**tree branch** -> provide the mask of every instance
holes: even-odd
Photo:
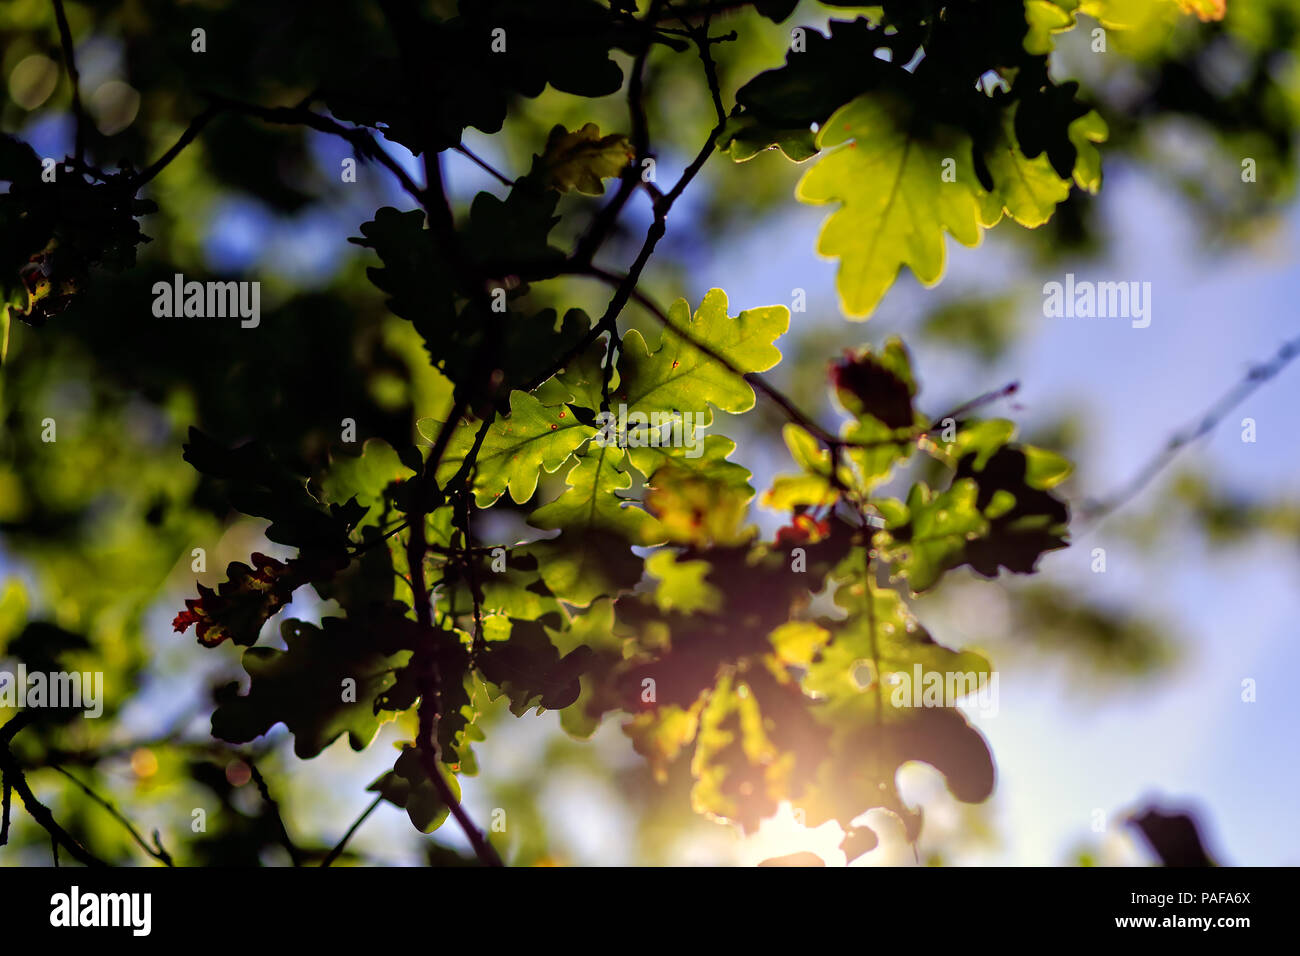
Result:
[[[162,845],[158,831],[154,830],[155,847],[150,847],[130,822],[118,811],[116,807],[62,767],[57,765],[51,765],[51,768],[58,772],[77,786],[93,800],[104,808],[125,828],[136,843],[150,856],[169,867],[174,867],[174,861]]]
[[[7,845],[10,823],[12,788],[7,777],[0,774],[3,778],[0,782],[0,846]]]
[[[423,205],[424,193],[401,165],[379,146],[372,133],[363,127],[350,127],[303,107],[264,107],[235,100],[210,92],[204,95],[213,108],[253,116],[271,124],[300,125],[343,138],[349,142],[360,157],[377,161],[395,177],[405,191]]]
[[[75,143],[74,152],[76,161],[79,166],[83,165],[85,152],[84,133],[86,122],[86,117],[80,95],[79,82],[79,73],[76,63],[73,42],[64,7],[63,0],[53,0],[53,4],[60,37],[61,49],[72,87],[72,104],[75,126]]]
[[[628,107],[631,125],[634,161],[625,169],[615,196],[599,212],[584,235],[578,240],[573,257],[575,261],[589,265],[615,225],[623,209],[640,182],[639,162],[648,156],[649,148],[649,134],[644,99],[644,73],[650,49],[649,43],[637,56],[631,71],[628,87]],[[655,22],[663,5],[663,0],[653,0],[643,22],[648,25]]]
[[[418,709],[419,733],[417,748],[425,774],[465,834],[480,861],[489,866],[503,866],[501,858],[463,808],[442,773],[437,727],[441,716],[440,679],[436,648],[431,644],[418,653],[422,699]],[[416,619],[428,635],[430,642],[434,639],[432,612],[424,574],[424,557],[428,549],[424,526],[424,512],[418,508],[412,517],[406,551]],[[466,410],[465,402],[458,402],[440,429],[420,477],[430,484],[453,433]],[[476,443],[450,485],[465,479],[492,419],[487,417],[479,431]]]
[[[107,863],[92,853],[58,824],[53,815],[34,795],[18,763],[9,748],[10,742],[17,733],[32,722],[30,711],[21,711],[0,729],[0,771],[3,775],[6,789],[10,787],[17,792],[31,817],[50,834],[56,862],[58,845],[62,844],[75,859],[87,866],[104,867]]]
[[[341,856],[350,840],[359,828],[384,799],[382,793],[372,801],[352,824],[338,843],[330,851],[320,864],[321,868],[328,868]]]
[[[303,860],[303,854],[294,843],[290,837],[280,811],[279,805],[271,795],[265,779],[251,758],[242,758],[249,768],[251,776],[271,816],[277,832],[277,837],[279,841],[289,854],[294,867],[301,867]]]
[[[196,116],[174,144],[156,161],[136,176],[132,183],[135,190],[150,182],[188,146],[211,120],[221,112],[221,107],[212,105]]]
[[[496,169],[462,143],[454,147],[455,150],[468,158],[486,172],[490,174],[507,187],[513,187],[514,181]]]
[[[1197,422],[1171,436],[1163,447],[1124,485],[1104,498],[1087,501],[1079,508],[1081,520],[1089,530],[1134,498],[1165,468],[1171,463],[1184,448],[1213,431],[1232,410],[1265,383],[1280,373],[1300,352],[1300,336],[1283,344],[1275,355],[1265,362],[1252,367],[1246,376],[1224,394],[1203,413]]]
[[[790,421],[805,429],[834,454],[845,448],[870,448],[923,438],[938,424],[949,418],[955,418],[997,400],[1015,393],[1020,385],[1014,382],[983,394],[931,419],[932,425],[909,436],[861,442],[840,438],[822,426],[810,415],[802,410],[779,389],[758,373],[742,371],[721,353],[689,332],[673,323],[664,309],[649,296],[635,288],[631,297],[667,329],[736,376],[744,380],[780,408]],[[573,274],[596,278],[607,283],[621,286],[627,279],[594,266]]]

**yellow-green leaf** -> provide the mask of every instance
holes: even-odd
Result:
[[[838,203],[842,206],[827,219],[818,238],[818,253],[841,260],[837,281],[843,312],[852,319],[870,316],[905,264],[926,287],[936,284],[941,277],[945,263],[944,232],[966,245],[977,245],[981,236],[976,182],[968,161],[971,145],[968,134],[938,126],[922,138],[909,120],[909,107],[895,98],[867,93],[836,111],[818,133],[817,145],[828,153],[800,179],[796,193],[797,199],[812,204]],[[953,182],[944,182],[945,167],[951,171]]]
[[[602,137],[596,124],[588,123],[578,130],[569,133],[562,125],[556,125],[550,133],[545,150],[539,161],[543,182],[549,187],[561,192],[576,191],[586,194],[600,196],[604,191],[603,179],[619,176],[633,156],[634,151],[626,136],[619,134],[610,134]]]

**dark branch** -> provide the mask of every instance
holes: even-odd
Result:
[[[102,867],[108,864],[93,854],[58,824],[50,810],[40,803],[32,791],[18,763],[9,748],[10,743],[16,734],[31,723],[33,719],[28,711],[22,711],[0,728],[0,772],[4,777],[6,789],[11,786],[16,791],[31,817],[50,834],[55,859],[57,865],[57,848],[61,843],[75,859],[87,866]]]
[[[173,146],[166,151],[160,158],[136,176],[132,185],[137,189],[153,179],[176,158],[176,156],[192,142],[213,118],[221,112],[220,107],[211,106],[195,117]]]
[[[455,146],[455,150],[468,158],[482,169],[494,177],[503,184],[509,187],[514,185],[514,181],[496,169],[472,151],[462,143]]]
[[[243,757],[244,761],[249,768],[251,776],[270,814],[277,833],[277,838],[288,853],[294,866],[298,867],[302,865],[303,859],[302,853],[290,837],[282,817],[278,803],[271,795],[266,781],[254,762],[250,757]]]
[[[321,863],[320,867],[330,867],[335,860],[341,856],[350,840],[364,822],[385,798],[381,795],[375,798],[352,824],[338,843],[330,851]]]
[[[71,94],[75,125],[75,144],[74,151],[76,163],[80,166],[84,164],[85,151],[84,134],[86,122],[86,115],[81,101],[79,85],[79,73],[77,68],[72,37],[62,0],[53,0],[63,56],[72,88]]]
[[[119,812],[113,804],[101,796],[62,767],[53,764],[52,768],[76,785],[93,800],[109,812],[128,832],[134,841],[150,856],[169,867],[175,866],[171,856],[162,846],[158,832],[154,832],[155,847],[150,846],[127,819]]]

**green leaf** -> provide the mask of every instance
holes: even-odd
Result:
[[[558,529],[563,532],[558,539],[535,542],[527,549],[537,556],[543,579],[557,598],[584,607],[596,598],[632,586],[640,576],[641,562],[630,550],[630,546],[661,543],[664,536],[655,519],[644,510],[623,502],[619,494],[631,488],[631,476],[622,468],[627,455],[621,448],[592,447],[566,475],[568,488],[554,501],[533,511],[528,523],[545,530]]]
[[[744,525],[753,491],[746,483],[739,486],[729,483],[727,476],[712,476],[705,471],[688,469],[670,463],[656,470],[648,483],[645,498],[646,509],[656,517],[665,536],[670,542],[703,548],[736,546],[748,541],[756,532],[756,528]]]
[[[1034,55],[1045,55],[1051,53],[1055,46],[1053,35],[1073,29],[1076,23],[1072,10],[1075,3],[1071,0],[1025,0],[1025,14],[1029,29],[1024,39],[1024,47],[1027,52]]]
[[[252,679],[248,695],[225,695],[212,717],[212,735],[232,743],[245,743],[269,731],[277,722],[284,722],[295,738],[294,751],[303,760],[317,755],[344,732],[353,750],[363,750],[376,735],[380,725],[395,714],[377,708],[376,700],[396,684],[396,671],[410,661],[410,650],[386,655],[344,619],[326,618],[322,629],[298,620],[284,621],[281,631],[287,650],[255,646],[244,652],[243,666]]]
[[[834,818],[847,828],[864,811],[877,806],[892,810],[904,820],[914,840],[920,818],[902,803],[895,786],[896,771],[905,761],[918,760],[931,764],[946,777],[949,789],[960,801],[979,802],[993,790],[994,766],[986,743],[947,698],[924,705],[925,676],[914,694],[916,675],[941,674],[946,692],[952,676],[954,693],[971,693],[991,678],[989,663],[978,654],[953,651],[940,645],[915,621],[896,591],[869,586],[863,552],[857,551],[835,573],[844,582],[836,591],[835,603],[850,613],[846,620],[823,622],[835,637],[807,669],[801,686],[819,699],[818,719],[831,728],[830,758],[818,774],[818,787],[804,803],[810,826]]]
[[[850,614],[844,621],[821,621],[834,638],[809,667],[802,683],[805,690],[826,700],[829,711],[875,717],[876,697],[874,682],[880,680],[885,706],[891,709],[891,675],[902,674],[910,679],[917,664],[923,672],[972,673],[982,680],[990,674],[990,665],[984,657],[968,651],[956,652],[937,643],[912,615],[896,590],[871,586],[870,591],[872,603],[868,612],[862,552],[857,551],[844,561],[835,576],[842,582],[835,590],[835,604]]]
[[[637,714],[623,726],[624,733],[629,737],[635,751],[645,757],[657,782],[664,783],[667,779],[668,767],[695,739],[699,725],[699,714],[705,699],[702,694],[692,707],[685,708],[674,705],[663,706]]]
[[[794,462],[802,469],[802,473],[794,475],[781,475],[774,478],[771,488],[764,492],[761,502],[764,506],[777,511],[788,511],[802,507],[820,508],[833,504],[840,494],[831,481],[830,452],[822,447],[815,437],[798,425],[787,423],[783,428],[782,434]],[[846,467],[841,466],[839,477],[844,486],[849,486],[853,477]]]
[[[729,154],[732,160],[739,163],[748,161],[760,153],[776,147],[790,160],[797,163],[806,161],[818,153],[814,132],[808,127],[788,129],[775,129],[764,126],[754,117],[742,114],[728,117],[718,138],[718,148]]]
[[[521,504],[529,500],[536,490],[540,469],[552,472],[559,468],[579,446],[595,433],[595,429],[581,423],[567,405],[546,407],[531,394],[517,390],[510,393],[510,416],[498,416],[490,426],[474,461],[475,474],[474,487],[476,503],[481,508],[489,507],[508,489],[513,500]],[[443,486],[454,477],[473,448],[482,423],[467,418],[458,423],[436,470],[436,480]],[[442,424],[434,419],[422,419],[416,425],[427,440],[434,441]]]
[[[656,606],[665,611],[675,611],[686,614],[700,611],[717,612],[722,606],[722,594],[705,580],[712,566],[705,560],[679,560],[678,555],[669,549],[656,552],[647,559],[645,567],[650,576],[658,581],[654,591],[654,599]]]
[[[726,673],[719,678],[700,715],[698,736],[691,767],[695,782],[691,792],[692,804],[697,811],[736,822],[748,833],[757,829],[761,820],[774,814],[781,799],[798,800],[813,780],[813,774],[824,755],[827,732],[813,717],[814,704],[792,681],[774,678],[770,672],[760,667],[734,677]]]
[[[1069,476],[1073,470],[1073,463],[1059,454],[1032,446],[1020,446],[1020,451],[1025,455],[1026,465],[1024,477],[1026,484],[1033,488],[1045,490],[1054,487]]]
[[[542,6],[530,0],[483,0],[439,9],[445,20],[422,16],[418,6],[401,4],[389,16],[403,61],[387,53],[388,41],[375,44],[377,51],[358,45],[329,66],[336,71],[325,93],[330,112],[341,119],[378,128],[391,141],[400,143],[416,154],[447,149],[461,142],[463,128],[471,126],[490,134],[500,131],[515,96],[536,97],[548,86],[572,95],[598,97],[616,92],[623,83],[622,69],[611,57],[616,48],[635,54],[647,43],[647,33],[614,16],[609,7],[594,0],[550,0]],[[368,39],[359,36],[353,46]]]
[[[603,179],[618,177],[633,157],[634,151],[626,136],[619,134],[609,134],[602,137],[596,123],[587,123],[581,129],[571,132],[566,131],[563,125],[556,125],[551,131],[543,154],[538,158],[536,169],[545,185],[562,193],[572,191],[597,196],[604,194]]]
[[[726,412],[745,413],[755,405],[754,391],[748,383],[670,329],[665,328],[653,352],[635,329],[625,334],[619,360],[620,386],[617,395],[631,413],[705,412],[704,425],[713,421],[709,403]],[[742,373],[767,371],[779,362],[782,355],[773,342],[789,328],[789,310],[782,305],[745,310],[734,318],[729,317],[726,293],[719,289],[711,289],[692,318],[687,301],[679,298],[668,310],[671,324],[708,346]]]
[[[1064,477],[1063,462],[1056,456],[1041,456],[1037,450],[1009,445],[1000,449],[981,467],[976,466],[974,454],[959,461],[954,482],[972,477],[978,486],[977,505],[991,518],[988,533],[967,543],[964,558],[976,572],[986,577],[996,577],[1001,567],[1016,573],[1033,573],[1041,554],[1067,546],[1066,531],[1069,515],[1066,504],[1046,489]],[[1031,455],[1034,462],[1034,474],[1030,474]]]
[[[348,240],[376,252],[383,265],[367,269],[368,278],[388,296],[387,305],[394,314],[413,322],[435,366],[461,390],[482,388],[481,352],[494,353],[502,390],[523,385],[548,368],[554,357],[579,343],[591,324],[581,309],[568,310],[557,328],[557,313],[550,308],[533,315],[491,312],[472,276],[498,279],[510,298],[517,298],[528,290],[516,277],[552,276],[563,261],[563,253],[548,244],[548,235],[559,220],[554,214],[558,195],[527,176],[518,180],[504,200],[485,192],[474,197],[468,222],[455,238],[462,260],[453,265],[419,210],[400,212],[388,206],[377,211],[373,220],[360,226],[362,237]]]
[[[422,833],[430,833],[439,828],[450,813],[450,808],[439,796],[436,788],[424,770],[419,750],[413,747],[406,747],[399,756],[392,770],[385,773],[366,789],[370,792],[377,792],[387,801],[406,810],[413,826]],[[461,794],[458,776],[451,774],[444,774],[452,795],[459,801]]]
[[[589,409],[594,412],[600,409],[604,398],[604,371],[603,364],[607,350],[605,341],[601,338],[595,341],[547,383],[554,382],[565,390],[569,401],[573,404]],[[611,373],[610,388],[614,390],[619,382],[617,368]]]
[[[791,620],[773,630],[769,636],[776,658],[784,664],[807,668],[819,657],[820,652],[833,637],[828,630],[813,622],[801,620]]]
[[[589,671],[580,677],[580,694],[578,699],[561,712],[561,725],[567,733],[580,739],[589,739],[599,726],[604,713],[618,706],[606,682],[607,671],[622,658],[623,636],[615,632],[614,601],[610,599],[594,601],[586,613],[574,615],[563,630],[546,627],[546,633],[559,652],[566,655],[582,645],[592,651]]]
[[[843,312],[852,319],[870,316],[905,264],[923,285],[932,286],[941,279],[945,260],[944,233],[971,247],[1005,215],[1031,229],[1046,223],[1069,192],[1072,179],[1093,192],[1100,184],[1100,158],[1094,144],[1106,138],[1105,123],[1073,100],[1073,85],[1055,86],[1044,75],[1039,89],[1022,91],[1029,99],[993,111],[993,132],[981,135],[978,157],[992,186],[987,192],[976,173],[970,133],[925,114],[919,100],[882,92],[862,95],[836,112],[819,131],[817,145],[828,153],[801,178],[795,196],[806,203],[841,203],[822,228],[817,251],[841,260],[837,281]],[[1043,140],[1031,143],[1028,156],[1016,137],[1018,127]],[[1052,159],[1060,166],[1073,164],[1073,174],[1059,175]],[[1036,110],[1022,124],[1015,118],[1024,110]],[[1048,135],[1059,126],[1059,136]]]
[[[892,39],[862,18],[852,22],[830,21],[830,36],[805,28],[806,50],[787,52],[785,66],[761,73],[736,92],[738,110],[729,118],[718,140],[719,148],[729,153],[733,161],[745,162],[761,151],[777,146],[791,161],[802,162],[818,153],[813,127],[824,124],[830,115],[853,98],[886,82],[897,67],[874,56],[877,49],[890,47]]]
[[[532,708],[559,710],[568,707],[578,699],[580,688],[579,679],[591,656],[590,648],[579,645],[562,658],[541,623],[512,621],[508,639],[485,642],[476,656],[476,666],[486,681],[509,699],[511,712],[519,717]],[[488,693],[491,700],[500,695]]]
[[[894,566],[898,576],[906,579],[914,592],[929,590],[945,571],[961,562],[968,540],[988,532],[988,523],[976,503],[977,487],[972,480],[955,481],[948,490],[936,495],[923,483],[914,484],[906,502],[908,523],[892,532],[893,545],[884,547],[884,555]]]
[[[736,443],[728,437],[715,434],[701,437],[700,445],[693,451],[689,446],[676,446],[670,445],[629,447],[627,451],[631,464],[644,476],[648,478],[661,468],[670,466],[719,483],[741,494],[752,497],[754,490],[749,484],[752,475],[744,466],[726,459],[736,450]]]
[[[478,574],[478,581],[482,591],[482,611],[507,615],[514,619],[532,621],[560,612],[560,606],[542,581],[536,557],[517,548],[506,555],[506,570],[498,572],[491,570],[492,557],[485,556]],[[456,599],[455,607],[462,608],[473,606],[467,592]]]
[[[423,210],[401,212],[390,206],[376,210],[373,220],[360,225],[361,237],[349,237],[350,242],[375,251],[383,265],[367,268],[367,275],[373,284],[388,296],[387,306],[394,314],[411,322],[422,338],[434,364],[455,382],[469,362],[474,342],[466,332],[457,328],[456,318],[455,285],[451,271],[435,246],[431,232],[425,228]]]
[[[775,23],[779,23],[789,17],[798,4],[798,0],[754,0],[755,9],[761,14]]]
[[[242,513],[268,519],[271,523],[265,534],[271,541],[321,553],[339,553],[349,545],[348,533],[362,516],[356,508],[338,504],[324,505],[309,493],[306,479],[280,464],[256,441],[231,449],[226,448],[196,428],[190,427],[188,443],[184,447],[184,458],[197,470],[211,477],[227,482],[227,493],[231,504]]]
[[[837,280],[843,312],[852,319],[870,316],[902,268],[906,264],[922,284],[930,287],[940,280],[945,261],[944,231],[969,247],[978,243],[981,236],[976,180],[968,165],[960,159],[971,154],[969,135],[938,125],[921,135],[907,106],[891,96],[863,95],[835,112],[818,133],[817,145],[828,153],[800,179],[795,196],[810,204],[839,203],[841,207],[826,220],[817,243],[820,254],[841,259]],[[942,182],[944,160],[955,160],[954,182]]]
[[[504,267],[519,272],[526,265],[536,268],[557,263],[563,259],[563,253],[549,245],[548,236],[559,220],[555,213],[558,196],[531,177],[518,179],[504,201],[488,192],[479,192],[471,203],[469,223],[463,238],[466,253],[482,265],[489,275],[499,275]]]
[[[361,456],[331,454],[329,469],[319,482],[324,502],[341,504],[354,500],[367,512],[360,525],[373,526],[379,524],[384,514],[386,495],[392,485],[406,481],[416,473],[384,439],[371,438],[363,444]]]
[[[1107,140],[1109,135],[1108,126],[1098,112],[1092,111],[1073,121],[1069,127],[1069,136],[1077,151],[1077,159],[1073,174],[1075,183],[1081,188],[1092,194],[1096,194],[1100,190],[1102,175],[1101,156],[1096,144]]]
[[[1031,160],[1022,152],[1014,130],[1014,111],[1023,108],[1022,103],[1005,112],[999,135],[983,156],[996,185],[992,194],[984,194],[981,199],[986,224],[992,225],[1004,212],[1023,227],[1036,228],[1049,221],[1058,204],[1069,195],[1070,181],[1059,178],[1046,152]]]

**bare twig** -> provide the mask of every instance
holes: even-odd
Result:
[[[234,100],[209,92],[206,97],[211,104],[224,110],[246,114],[274,124],[301,125],[346,139],[361,157],[375,160],[385,167],[398,181],[406,192],[423,204],[423,192],[406,171],[395,159],[379,146],[370,131],[363,128],[346,126],[330,118],[301,107],[265,107]]]
[[[712,17],[712,11],[705,12],[702,25],[696,27],[688,22],[687,15],[669,0],[667,0],[668,7],[677,16],[690,37],[695,43],[704,68],[712,102],[719,125],[725,123],[727,118],[722,102],[716,66],[711,53],[711,47],[714,40],[708,36]],[[728,38],[735,39],[734,30]]]
[[[63,56],[72,88],[71,92],[75,126],[75,142],[74,153],[78,166],[84,163],[85,149],[84,134],[86,122],[86,117],[80,95],[79,82],[80,78],[76,63],[73,41],[62,0],[52,0],[57,22]]]
[[[1197,421],[1171,436],[1164,445],[1125,485],[1103,498],[1086,502],[1080,509],[1081,519],[1088,528],[1094,527],[1139,494],[1183,449],[1213,431],[1232,410],[1262,385],[1276,376],[1300,353],[1300,336],[1283,344],[1275,355],[1263,363],[1253,366],[1244,378],[1237,383],[1204,412]]]
[[[451,789],[442,772],[437,730],[441,716],[440,679],[436,648],[431,644],[418,652],[422,699],[418,710],[419,726],[418,752],[426,775],[468,839],[481,862],[491,866],[503,866],[498,853],[470,818]],[[416,619],[433,641],[434,635],[432,612],[424,572],[424,558],[427,548],[422,511],[418,510],[412,519],[407,547],[407,557]],[[440,429],[421,476],[426,482],[431,482],[452,435],[466,411],[465,403],[459,401]],[[481,425],[475,445],[459,471],[466,476],[490,423],[490,417]],[[458,477],[451,484],[464,480]]]
[[[9,747],[14,736],[31,722],[32,718],[28,711],[21,711],[0,729],[0,770],[3,774],[6,786],[16,791],[31,817],[50,834],[56,865],[58,857],[57,848],[61,843],[75,859],[87,866],[103,867],[107,863],[92,853],[58,824],[50,810],[36,798]]]
[[[150,856],[169,867],[175,866],[170,854],[162,847],[158,831],[154,832],[155,848],[148,844],[129,821],[118,811],[116,807],[62,767],[57,765],[51,765],[51,768],[58,772],[77,786],[93,800],[107,810],[128,832],[134,841]]]
[[[628,87],[628,107],[631,124],[634,161],[625,169],[615,196],[597,214],[587,231],[578,241],[573,258],[577,262],[589,264],[614,227],[623,209],[640,182],[639,164],[649,153],[649,139],[648,124],[644,102],[644,74],[650,48],[649,43],[637,56],[631,71]],[[653,23],[658,16],[664,0],[653,0],[644,22]]]
[[[348,843],[359,828],[384,799],[382,794],[372,801],[352,824],[338,843],[330,851],[320,864],[321,867],[330,867],[334,861],[338,859],[344,851]]]
[[[7,845],[10,823],[12,788],[7,777],[0,783],[0,846]]]
[[[221,112],[221,107],[212,105],[196,116],[174,144],[156,161],[136,176],[132,184],[136,190],[153,179],[176,158],[176,156],[192,142],[213,118]]]
[[[249,768],[251,776],[270,814],[276,829],[278,840],[288,853],[294,867],[300,867],[303,862],[303,854],[290,837],[280,811],[279,805],[271,795],[267,784],[259,769],[250,757],[242,757],[243,761]]]
[[[503,184],[509,187],[514,185],[514,181],[496,169],[462,143],[454,147],[455,150],[468,158],[486,172],[491,175]]]

